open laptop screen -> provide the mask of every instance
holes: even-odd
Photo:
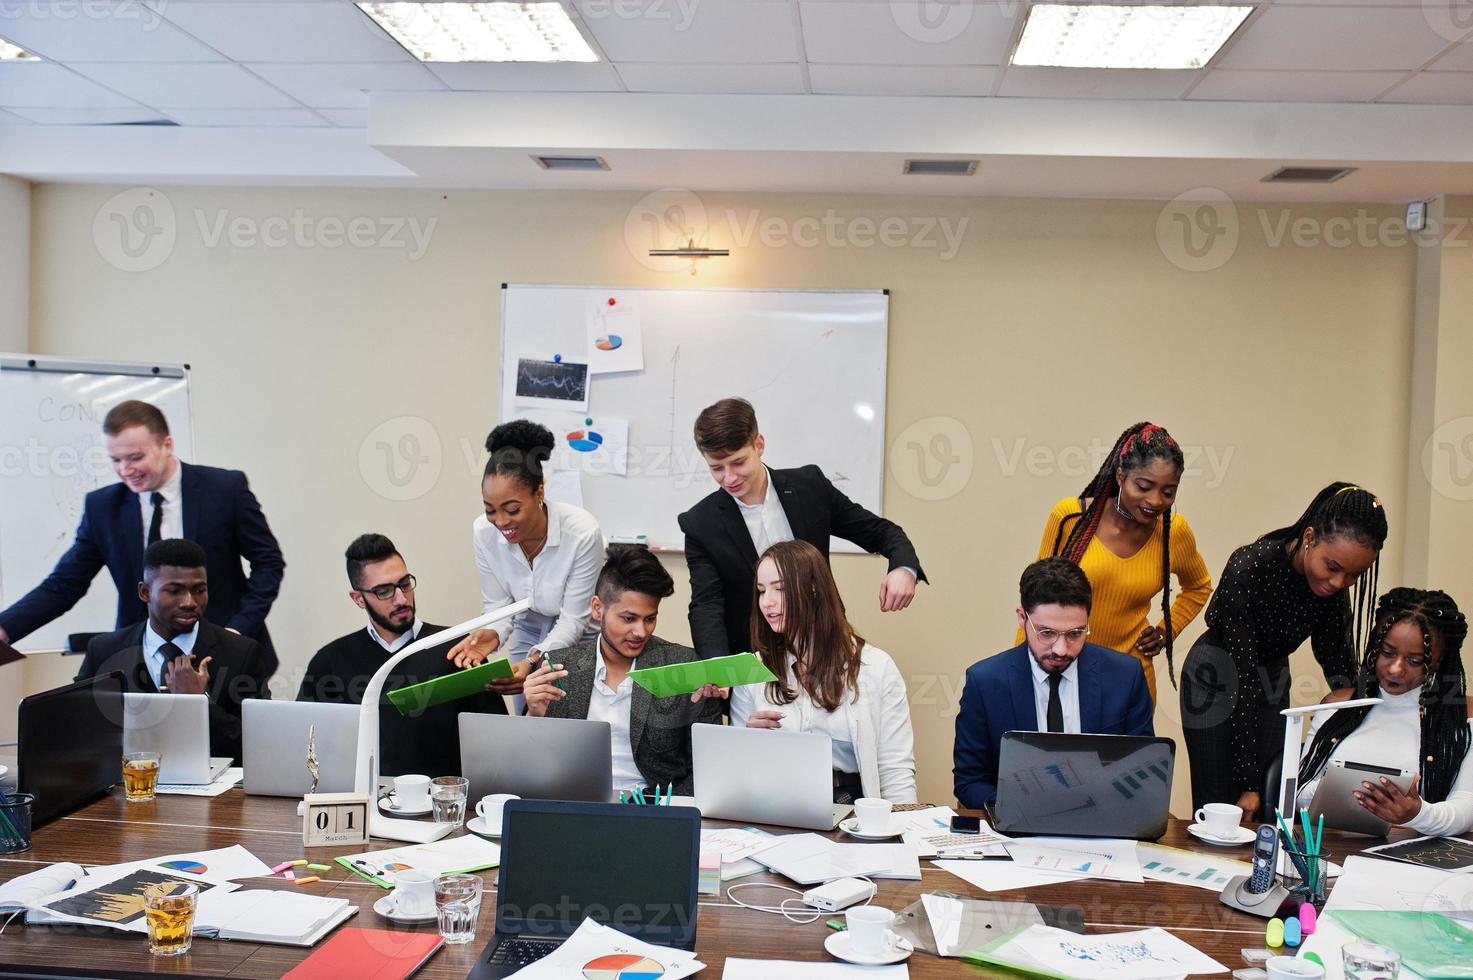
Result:
[[[1015,730],[1004,734],[999,753],[997,798],[992,810],[993,828],[1001,833],[1147,839],[1158,839],[1167,829],[1175,746],[1171,739],[1145,736],[1046,733]]]
[[[111,786],[121,780],[124,714],[123,673],[115,671],[24,698],[18,707],[18,789],[35,795],[32,822],[36,828],[107,794]]]
[[[513,800],[505,805],[497,911],[497,932],[550,937],[569,936],[586,917],[648,942],[693,949],[696,930],[696,896],[699,861],[700,812],[692,807],[641,807],[614,804]]]

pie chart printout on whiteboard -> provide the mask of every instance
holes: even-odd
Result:
[[[656,961],[649,958],[630,954],[614,954],[596,958],[583,965],[582,973],[586,980],[656,980],[665,974],[664,966]]]

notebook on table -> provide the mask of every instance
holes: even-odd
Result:
[[[339,980],[348,976],[355,980],[399,980],[412,976],[445,944],[437,933],[414,932],[359,928],[342,929],[298,965],[283,975],[288,980]]]

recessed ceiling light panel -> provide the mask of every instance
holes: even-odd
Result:
[[[0,36],[0,61],[40,61],[37,56],[10,42]]]
[[[1133,69],[1197,69],[1206,65],[1254,9],[1252,5],[1111,5],[1038,3],[1031,7],[1010,64],[1021,66]]]
[[[357,3],[358,7],[415,57],[423,62],[596,62],[597,56],[559,2],[518,3],[502,2],[478,3],[436,3],[392,2],[388,3]]]

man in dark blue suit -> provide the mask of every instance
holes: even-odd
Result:
[[[961,807],[977,808],[996,800],[999,750],[1003,734],[1010,731],[1040,731],[1099,734],[1153,735],[1152,706],[1141,664],[1132,657],[1086,641],[1092,598],[1091,586],[1081,568],[1062,558],[1045,558],[1029,566],[1021,576],[1018,618],[1027,638],[1024,644],[976,663],[968,670],[956,724],[954,748],[954,792]]]
[[[103,424],[103,445],[121,482],[88,493],[74,543],[43,582],[0,614],[0,639],[13,643],[71,609],[86,593],[97,572],[106,566],[119,592],[115,627],[121,628],[145,621],[149,610],[138,594],[146,546],[161,539],[186,538],[205,548],[211,600],[206,613],[210,622],[260,642],[268,677],[279,664],[264,621],[279,591],[285,565],[280,549],[243,472],[183,463],[175,458],[167,423],[159,408],[141,401],[124,401],[108,411]],[[249,576],[242,567],[242,558],[250,563]]]

